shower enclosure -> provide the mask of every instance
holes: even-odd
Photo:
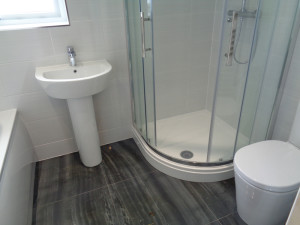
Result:
[[[299,0],[150,0],[125,0],[131,79],[133,122],[133,133],[141,151],[147,160],[155,167],[165,173],[178,178],[193,181],[216,181],[233,177],[233,167],[232,163],[235,152],[240,148],[248,144],[264,140],[268,137],[269,126],[289,49],[295,22]]]

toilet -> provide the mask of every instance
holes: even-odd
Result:
[[[235,154],[234,161],[234,165],[236,188],[236,192],[237,210],[240,217],[249,225],[281,225],[285,223],[300,185],[300,104],[298,106],[294,122],[288,142],[277,141],[275,140],[264,141],[249,145],[242,148]]]

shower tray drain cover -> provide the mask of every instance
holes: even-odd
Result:
[[[180,153],[180,154],[182,158],[189,159],[193,157],[193,153],[191,151],[185,150]]]

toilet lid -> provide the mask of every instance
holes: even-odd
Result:
[[[265,141],[249,145],[240,149],[235,155],[234,160],[234,166],[235,172],[239,174],[244,179],[251,184],[262,189],[275,192],[286,192],[298,189],[300,185],[300,150],[293,145],[287,142],[277,141],[271,140],[273,141]]]

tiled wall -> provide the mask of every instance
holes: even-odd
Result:
[[[268,130],[269,122],[267,119],[272,113],[274,103],[280,82],[282,73],[285,66],[286,57],[288,52],[293,24],[298,5],[298,0],[293,0],[279,1],[275,17],[273,19],[270,15],[268,19],[266,18],[272,13],[272,9],[271,5],[274,5],[272,0],[266,1],[267,5],[262,4],[262,6],[265,10],[265,14],[267,14],[262,21],[260,32],[264,31],[265,34],[268,29],[268,20],[274,21],[274,29],[272,33],[272,37],[269,42],[271,47],[268,53],[268,58],[266,62],[263,80],[259,96],[259,100],[257,103],[257,110],[255,115],[255,119],[253,122],[253,127],[251,139],[251,142],[256,142],[264,140],[266,136],[266,131]],[[268,39],[266,35],[262,35],[261,39],[265,38],[264,42],[268,43]],[[263,49],[263,45],[258,47]],[[264,61],[258,58],[262,63]]]
[[[209,69],[211,57],[211,49],[214,26],[215,8],[215,0],[206,1],[192,0],[180,1],[182,0],[163,0],[161,1],[153,1],[153,18],[154,46],[155,50],[154,55],[155,65],[157,117],[159,119],[197,110],[204,109],[206,105],[206,101]]]
[[[300,63],[299,65],[300,57],[300,39],[299,34],[297,40],[292,59],[289,70],[282,97],[276,122],[272,139],[278,140],[287,141],[290,133],[293,122],[300,97]]]
[[[122,0],[67,0],[69,14],[71,26],[11,31],[1,31],[0,38],[0,110],[17,108],[26,125],[40,160],[72,152],[77,150],[75,144],[68,110],[65,100],[54,99],[47,96],[39,86],[34,77],[35,67],[68,62],[66,51],[66,45],[74,46],[78,61],[100,59],[106,58],[112,65],[112,79],[107,89],[102,94],[94,96],[95,109],[101,143],[105,144],[127,138],[131,136],[129,129],[131,122],[128,73],[126,45],[125,26]]]
[[[66,46],[73,45],[77,54],[77,60],[89,60],[106,58],[113,66],[112,74],[113,78],[108,87],[104,92],[94,97],[96,116],[99,130],[100,140],[104,144],[131,137],[130,127],[131,121],[127,60],[123,5],[123,0],[67,0],[71,26],[50,28],[44,28],[14,31],[1,31],[0,36],[0,110],[17,108],[29,132],[40,160],[72,152],[77,150],[75,143],[67,106],[65,101],[48,97],[39,86],[34,77],[35,67],[60,63],[67,63]],[[217,49],[220,26],[218,16],[222,10],[222,4],[218,1],[204,1],[188,0],[183,5],[182,1],[172,1],[172,11],[169,11],[169,5],[161,1],[154,1],[154,6],[158,9],[154,24],[155,33],[154,40],[156,51],[155,55],[157,87],[157,100],[158,118],[211,107],[211,102],[213,94],[215,67]],[[300,96],[299,75],[300,68],[297,62],[300,60],[300,40],[298,40],[281,104],[273,138],[283,140],[287,140]]]
[[[219,56],[219,52],[221,35],[222,31],[223,13],[225,5],[225,1],[215,1],[214,21],[212,37],[212,43],[211,48],[210,61],[208,79],[208,83],[206,101],[206,108],[210,111],[212,110],[213,104],[213,100],[215,92],[215,86],[217,73]]]
[[[295,13],[297,6],[297,1],[293,0],[280,1],[266,0],[261,3],[261,12],[258,25],[257,24],[258,32],[255,42],[253,55],[249,69],[242,115],[240,123],[240,132],[247,137],[253,142],[264,140],[269,123],[268,119],[272,112],[273,104],[276,97],[277,90],[284,64]],[[224,66],[224,53],[221,53],[221,71],[219,76],[219,80],[216,110],[216,114],[233,127],[237,127],[247,71],[248,64],[239,65],[234,61],[232,67]],[[251,37],[255,22],[254,18],[244,19],[244,21],[238,48],[238,58],[243,61],[249,57],[250,50],[252,39],[246,39],[245,35]],[[227,51],[228,45],[228,31],[231,28],[225,23],[224,35],[222,49]],[[228,9],[239,9],[241,2],[232,0],[228,2]],[[250,11],[257,9],[257,1],[248,1],[246,8]],[[211,109],[212,94],[208,94],[207,108]],[[249,55],[239,56],[239,51],[243,52]],[[211,71],[215,71],[214,63],[211,63]],[[213,86],[209,86],[209,90],[213,91]],[[213,73],[208,76],[213,79]],[[213,44],[217,47],[217,41]],[[213,55],[217,55],[214,49]]]
[[[242,1],[237,0],[229,0],[226,6],[223,1],[217,1],[215,9],[215,22],[213,36],[212,50],[209,77],[209,86],[206,104],[206,108],[211,111],[214,98],[214,92],[217,91],[215,112],[217,116],[230,125],[235,128],[237,127],[246,76],[248,64],[237,64],[234,59],[231,66],[226,65],[227,59],[224,55],[228,53],[231,33],[232,23],[228,21],[227,10],[240,10]],[[240,18],[238,18],[236,40],[235,39],[236,49],[235,54],[237,59],[243,62],[247,61],[250,55],[252,39],[255,23],[255,19],[251,18],[244,18],[243,23],[240,22]],[[251,1],[247,1],[246,8],[249,11],[254,11],[257,7],[257,0],[253,0]],[[218,77],[218,86],[215,87],[219,56],[219,51],[220,49],[220,71]],[[222,35],[221,28],[223,22],[224,22],[223,34]],[[224,13],[224,9],[226,10],[224,20],[223,19]],[[242,24],[242,28],[240,31],[241,25]],[[220,38],[221,40],[221,46],[220,43]]]

